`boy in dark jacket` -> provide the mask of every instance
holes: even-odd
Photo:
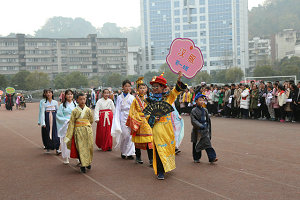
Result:
[[[195,101],[197,105],[192,111],[190,117],[191,115],[191,122],[193,126],[193,128],[191,136],[191,141],[193,144],[193,158],[195,163],[199,163],[202,155],[202,150],[205,150],[207,154],[210,163],[216,162],[219,159],[216,157],[216,153],[211,144],[211,124],[210,117],[209,117],[207,109],[203,107],[205,104],[205,97],[203,94],[199,93],[195,96]]]

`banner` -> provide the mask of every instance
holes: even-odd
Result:
[[[171,44],[169,53],[166,59],[167,63],[172,71],[177,74],[180,70],[186,78],[191,79],[202,69],[204,63],[203,56],[201,50],[197,47],[196,47],[194,43],[191,39],[185,38],[177,38]]]
[[[11,94],[15,93],[15,89],[11,87],[7,87],[6,89],[6,93]]]

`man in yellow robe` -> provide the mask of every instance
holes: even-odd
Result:
[[[143,77],[141,77],[136,81],[137,89],[137,94],[131,105],[126,125],[131,129],[132,140],[135,144],[136,162],[136,163],[143,164],[143,162],[141,158],[141,149],[146,150],[147,150],[149,161],[150,166],[152,166],[153,160],[153,147],[152,143],[153,139],[152,134],[152,130],[143,112],[142,112],[146,106],[145,100],[145,96],[147,92],[147,86],[143,81]]]
[[[157,176],[158,180],[164,180],[164,173],[172,170],[176,168],[175,161],[175,138],[171,118],[171,113],[166,115],[159,118],[156,117],[154,121],[151,117],[150,117],[148,122],[152,128],[153,140],[153,165],[154,171]],[[167,86],[167,82],[163,75],[163,74],[159,76],[155,76],[150,83],[152,85],[153,93],[149,95],[149,98],[147,98],[147,102],[160,101],[164,101],[172,105],[181,91],[183,91],[188,87],[180,81],[183,73],[179,72],[178,79],[176,86],[168,93],[163,93],[164,88]]]
[[[91,170],[91,164],[93,157],[93,132],[91,124],[94,122],[93,115],[91,111],[85,104],[86,100],[86,96],[81,93],[77,95],[77,101],[78,105],[72,112],[67,131],[66,136],[64,141],[67,145],[68,149],[71,149],[72,138],[74,134],[76,148],[78,152],[79,158],[81,165],[80,169],[82,173],[86,173],[86,168]]]

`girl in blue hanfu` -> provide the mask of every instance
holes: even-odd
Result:
[[[171,119],[173,127],[174,134],[176,143],[175,146],[175,154],[179,154],[181,151],[180,152],[179,147],[183,139],[184,135],[184,121],[182,117],[180,115],[176,108],[175,103],[173,103],[172,106],[174,110],[171,114]],[[170,87],[168,85],[167,88],[163,91],[166,93],[170,91]]]
[[[38,126],[41,126],[42,110],[43,103],[45,102],[46,96],[46,89],[44,89],[43,92],[43,96],[42,96],[43,98],[44,99],[40,100],[39,107],[39,113],[38,122]],[[47,137],[46,127],[43,127],[42,125],[41,130],[42,141],[43,143],[44,149],[46,149],[47,138],[46,135]]]
[[[58,102],[54,99],[53,95],[53,91],[51,89],[47,89],[45,92],[45,96],[46,98],[42,105],[41,114],[41,126],[45,128],[45,148],[48,154],[51,150],[56,150],[56,154],[58,155],[62,152],[59,149],[60,144],[60,140],[57,134],[56,117],[56,113],[58,109]]]
[[[70,154],[70,150],[67,148],[66,143],[63,142],[65,138],[72,111],[75,109],[76,105],[76,104],[74,101],[74,94],[72,90],[69,89],[65,91],[64,99],[62,99],[62,103],[57,111],[56,120],[58,135],[60,138],[61,148],[62,156],[65,160],[64,159],[64,164],[68,164],[69,162]]]
[[[122,82],[123,92],[118,96],[116,105],[116,109],[114,115],[111,132],[112,136],[116,138],[116,143],[117,141],[116,147],[120,147],[121,152],[121,156],[123,159],[128,158],[126,159],[132,160],[134,159],[135,151],[135,146],[133,142],[132,141],[131,132],[130,128],[126,126],[126,124],[129,113],[130,108],[132,103],[135,98],[134,96],[130,94],[131,87],[131,83],[128,79]]]
[[[166,115],[159,118],[155,117],[154,119],[150,116],[148,123],[152,127],[153,139],[153,165],[154,171],[157,176],[158,180],[164,180],[164,173],[172,170],[176,168],[175,161],[175,138],[171,119],[171,115],[170,113]],[[163,74],[159,76],[155,76],[150,83],[152,86],[153,94],[151,93],[147,99],[147,103],[153,102],[164,101],[172,105],[181,91],[183,91],[188,87],[181,82],[182,72],[179,72],[178,77],[177,84],[170,92],[164,93],[164,90],[167,86],[167,80],[163,76]]]

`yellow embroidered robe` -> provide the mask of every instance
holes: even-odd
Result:
[[[142,111],[146,107],[146,103],[144,101],[144,97],[137,96],[133,101],[131,105],[126,125],[131,128],[132,142],[134,142],[136,147],[142,149],[146,150],[147,146],[147,142],[149,144],[149,148],[152,148],[152,143],[153,139],[152,134],[152,130],[147,120]]]
[[[75,141],[76,147],[78,151],[79,156],[82,167],[86,167],[90,165],[92,161],[93,155],[93,132],[91,124],[93,123],[94,119],[93,120],[93,115],[91,111],[86,105],[84,109],[81,109],[78,105],[72,112],[67,131],[66,138],[68,138],[69,139],[67,145],[68,149],[71,149],[71,145],[73,134]]]
[[[155,123],[153,129],[152,127],[153,139],[153,168],[156,175],[157,173],[157,168],[156,153],[155,149],[156,149],[159,155],[163,165],[165,173],[166,172],[170,171],[176,168],[175,161],[175,139],[172,122],[171,119],[171,113],[170,113],[166,115],[162,117],[161,117],[159,121]],[[164,100],[165,101],[171,105],[173,104],[180,92],[176,90],[176,86],[170,93]]]

